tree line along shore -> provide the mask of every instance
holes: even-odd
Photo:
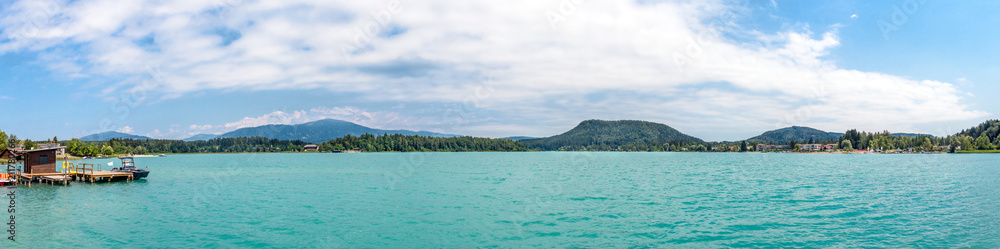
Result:
[[[1000,121],[992,120],[954,135],[939,137],[924,135],[901,135],[884,132],[874,133],[849,130],[834,138],[818,139],[793,139],[785,143],[763,141],[759,138],[730,142],[706,142],[694,137],[683,134],[666,125],[642,121],[611,121],[587,120],[566,133],[545,138],[519,140],[472,137],[440,137],[413,135],[379,134],[349,135],[314,144],[296,140],[283,140],[261,137],[215,138],[207,140],[191,141],[148,139],[111,139],[107,141],[83,141],[79,139],[60,140],[56,137],[43,141],[21,140],[15,135],[0,131],[0,148],[29,149],[43,147],[64,146],[67,155],[77,157],[90,157],[132,154],[241,153],[338,152],[505,152],[528,151],[615,151],[638,152],[782,152],[829,153],[1000,153]]]

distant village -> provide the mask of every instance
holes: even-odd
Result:
[[[837,144],[797,144],[796,146],[797,150],[793,150],[790,144],[757,144],[753,150],[757,152],[786,152],[790,151],[807,152],[820,152],[835,153],[839,152],[844,153],[884,153],[888,154],[897,153],[922,153],[947,152],[951,150],[951,146],[935,146],[930,150],[925,150],[922,148],[912,148],[889,150],[876,149],[862,150],[845,150],[839,149]],[[955,150],[961,150],[960,145]]]

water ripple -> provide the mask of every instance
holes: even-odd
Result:
[[[998,155],[802,155],[665,153],[552,153],[435,153],[182,155],[139,160],[155,171],[148,179],[127,183],[95,184],[72,183],[69,187],[37,185],[19,190],[18,239],[37,247],[226,247],[416,248],[507,248],[540,247],[574,248],[747,247],[902,247],[925,248],[955,247],[1000,248],[1000,160]]]

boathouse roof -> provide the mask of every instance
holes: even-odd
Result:
[[[0,152],[0,158],[5,158],[12,154],[16,156],[28,153],[39,152],[55,150],[57,150],[65,148],[64,146],[59,146],[61,147],[44,148],[40,149],[28,150],[18,150],[14,148],[8,148]]]

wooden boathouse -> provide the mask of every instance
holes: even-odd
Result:
[[[17,164],[23,162],[23,166],[18,168],[14,171],[8,173],[16,176],[18,182],[26,182],[30,188],[31,183],[35,181],[53,184],[59,183],[66,185],[73,180],[94,182],[107,180],[109,182],[116,179],[133,180],[133,173],[96,170],[93,164],[73,164],[66,162],[63,163],[63,172],[57,170],[57,161],[56,152],[63,147],[48,148],[32,150],[21,150],[10,148],[0,152],[0,158],[4,158],[8,159],[8,164]]]
[[[26,180],[29,184],[33,181],[55,183],[57,182],[67,184],[71,179],[66,173],[57,171],[56,167],[57,163],[57,151],[65,147],[50,147],[48,148],[29,150],[21,150],[13,148],[8,148],[0,153],[0,158],[7,158],[9,164],[15,164],[18,162],[23,162],[23,166],[13,172],[8,172],[8,174],[14,174],[19,181]]]
[[[56,153],[60,148],[51,148],[31,150],[24,150],[18,151],[10,148],[0,153],[0,158],[4,158],[13,159],[13,161],[23,161],[24,165],[23,172],[32,174],[57,173],[56,166]]]

